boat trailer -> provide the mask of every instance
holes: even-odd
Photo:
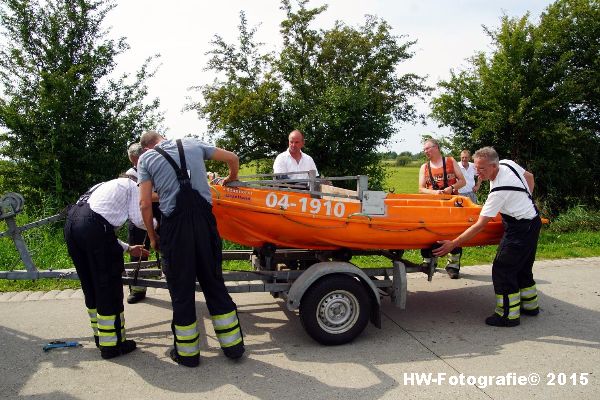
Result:
[[[268,292],[275,298],[282,298],[290,311],[298,310],[301,321],[307,333],[318,342],[327,345],[337,345],[349,342],[359,335],[370,321],[377,327],[381,327],[380,307],[382,298],[388,297],[395,306],[405,309],[407,294],[407,273],[425,272],[431,280],[437,266],[437,258],[433,257],[426,268],[403,259],[404,250],[365,250],[355,251],[346,249],[332,250],[284,249],[268,244],[258,248],[243,250],[223,250],[223,261],[240,260],[250,262],[249,270],[224,270],[223,275],[229,293]],[[24,202],[23,197],[16,193],[8,193],[0,198],[0,220],[6,221],[9,230],[0,233],[0,237],[10,237],[19,253],[26,270],[0,271],[0,279],[16,280],[57,279],[78,279],[76,269],[40,270],[35,265],[20,232],[64,219],[62,213],[18,227],[15,216],[22,210]],[[157,260],[130,263],[126,263],[123,275],[123,284],[160,288],[166,288],[167,284]],[[375,255],[386,257],[390,262],[390,266],[374,268],[360,268],[352,262],[352,256]],[[196,282],[196,290],[201,291],[200,285]]]

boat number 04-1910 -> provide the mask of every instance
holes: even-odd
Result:
[[[323,201],[319,199],[312,198],[305,198],[303,197],[298,199],[298,203],[293,203],[289,201],[289,197],[287,194],[279,195],[274,192],[269,192],[266,197],[266,206],[271,208],[292,209],[299,207],[301,212],[308,212],[314,214],[319,214],[324,207],[325,215],[329,216],[333,214],[336,217],[343,217],[345,213],[345,204],[342,202]]]

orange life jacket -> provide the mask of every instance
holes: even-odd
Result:
[[[453,157],[445,157],[443,160],[443,166],[439,168],[432,168],[430,162],[428,161],[425,166],[425,170],[426,188],[441,190],[456,183],[457,180],[454,169],[454,161]],[[454,189],[453,194],[458,194],[458,190]],[[433,178],[433,184],[431,183]]]

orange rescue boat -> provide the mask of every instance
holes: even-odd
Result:
[[[401,250],[429,248],[439,240],[455,238],[477,220],[482,207],[461,196],[414,194],[396,194],[365,190],[367,178],[365,176],[298,180],[236,181],[224,186],[212,183],[213,209],[221,236],[229,241],[252,247],[261,247],[266,244],[272,244],[278,247],[324,250],[348,249],[363,250]],[[467,242],[463,246],[489,245],[499,243],[503,232],[502,218],[498,215],[486,225],[484,230]],[[357,179],[357,191],[351,191],[320,184],[332,180],[350,179]],[[298,189],[297,182],[306,185],[309,189]]]

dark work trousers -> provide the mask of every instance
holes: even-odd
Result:
[[[221,315],[235,311],[236,307],[225,286],[222,273],[222,242],[217,229],[216,220],[212,212],[212,206],[195,190],[189,184],[181,186],[176,198],[176,208],[168,217],[163,215],[161,219],[160,249],[163,257],[163,267],[172,301],[174,325],[186,326],[196,322],[195,293],[195,283],[197,278],[203,291],[208,309],[211,315]]]
[[[129,221],[128,226],[128,243],[130,246],[143,244],[146,249],[150,251],[150,241],[145,230],[137,227],[133,222]],[[152,203],[153,214],[154,218],[158,221],[160,221],[160,214],[161,216],[157,201]],[[130,257],[130,262],[136,262],[140,260],[140,258],[132,255]],[[146,261],[149,257],[141,257],[141,261]],[[160,235],[158,228],[157,229],[157,233]]]
[[[137,227],[133,222],[129,221],[128,228],[128,244],[131,246],[143,244],[145,248],[149,250],[150,242],[147,236],[147,232],[143,229]],[[131,255],[129,260],[132,262],[136,262],[140,260],[140,257],[138,257]],[[141,261],[146,261],[149,257],[141,257]]]
[[[128,243],[130,246],[143,244],[146,249],[150,251],[150,241],[145,230],[137,227],[133,222],[129,221],[128,228]],[[153,215],[156,220],[160,222],[161,213],[157,202],[153,202],[152,205]],[[140,260],[140,257],[130,256],[130,262],[136,262]],[[149,257],[142,257],[141,260],[146,261]],[[156,233],[160,235],[159,229],[157,227]]]
[[[499,245],[492,267],[492,275],[495,293],[501,295],[506,295],[518,293],[520,289],[529,287],[535,284],[533,277],[532,269],[535,258],[541,226],[541,218],[538,216],[530,220],[519,220],[502,214],[504,229],[504,234]]]
[[[147,232],[143,229],[137,227],[133,222],[129,221],[128,228],[128,243],[130,246],[143,244],[146,249],[150,250],[150,242],[147,236]],[[146,287],[144,286],[129,285],[129,288],[132,293],[146,293]],[[144,256],[140,257],[130,255],[130,262],[146,261],[149,258]]]
[[[91,210],[87,203],[83,203],[72,206],[68,213],[64,229],[64,234],[68,252],[73,261],[81,283],[87,309],[96,309],[98,314],[107,316],[116,315],[115,327],[121,326],[120,315],[124,310],[123,299],[122,273],[124,269],[123,249],[118,243],[114,227],[100,215]],[[121,342],[121,330],[117,329],[118,342]]]

